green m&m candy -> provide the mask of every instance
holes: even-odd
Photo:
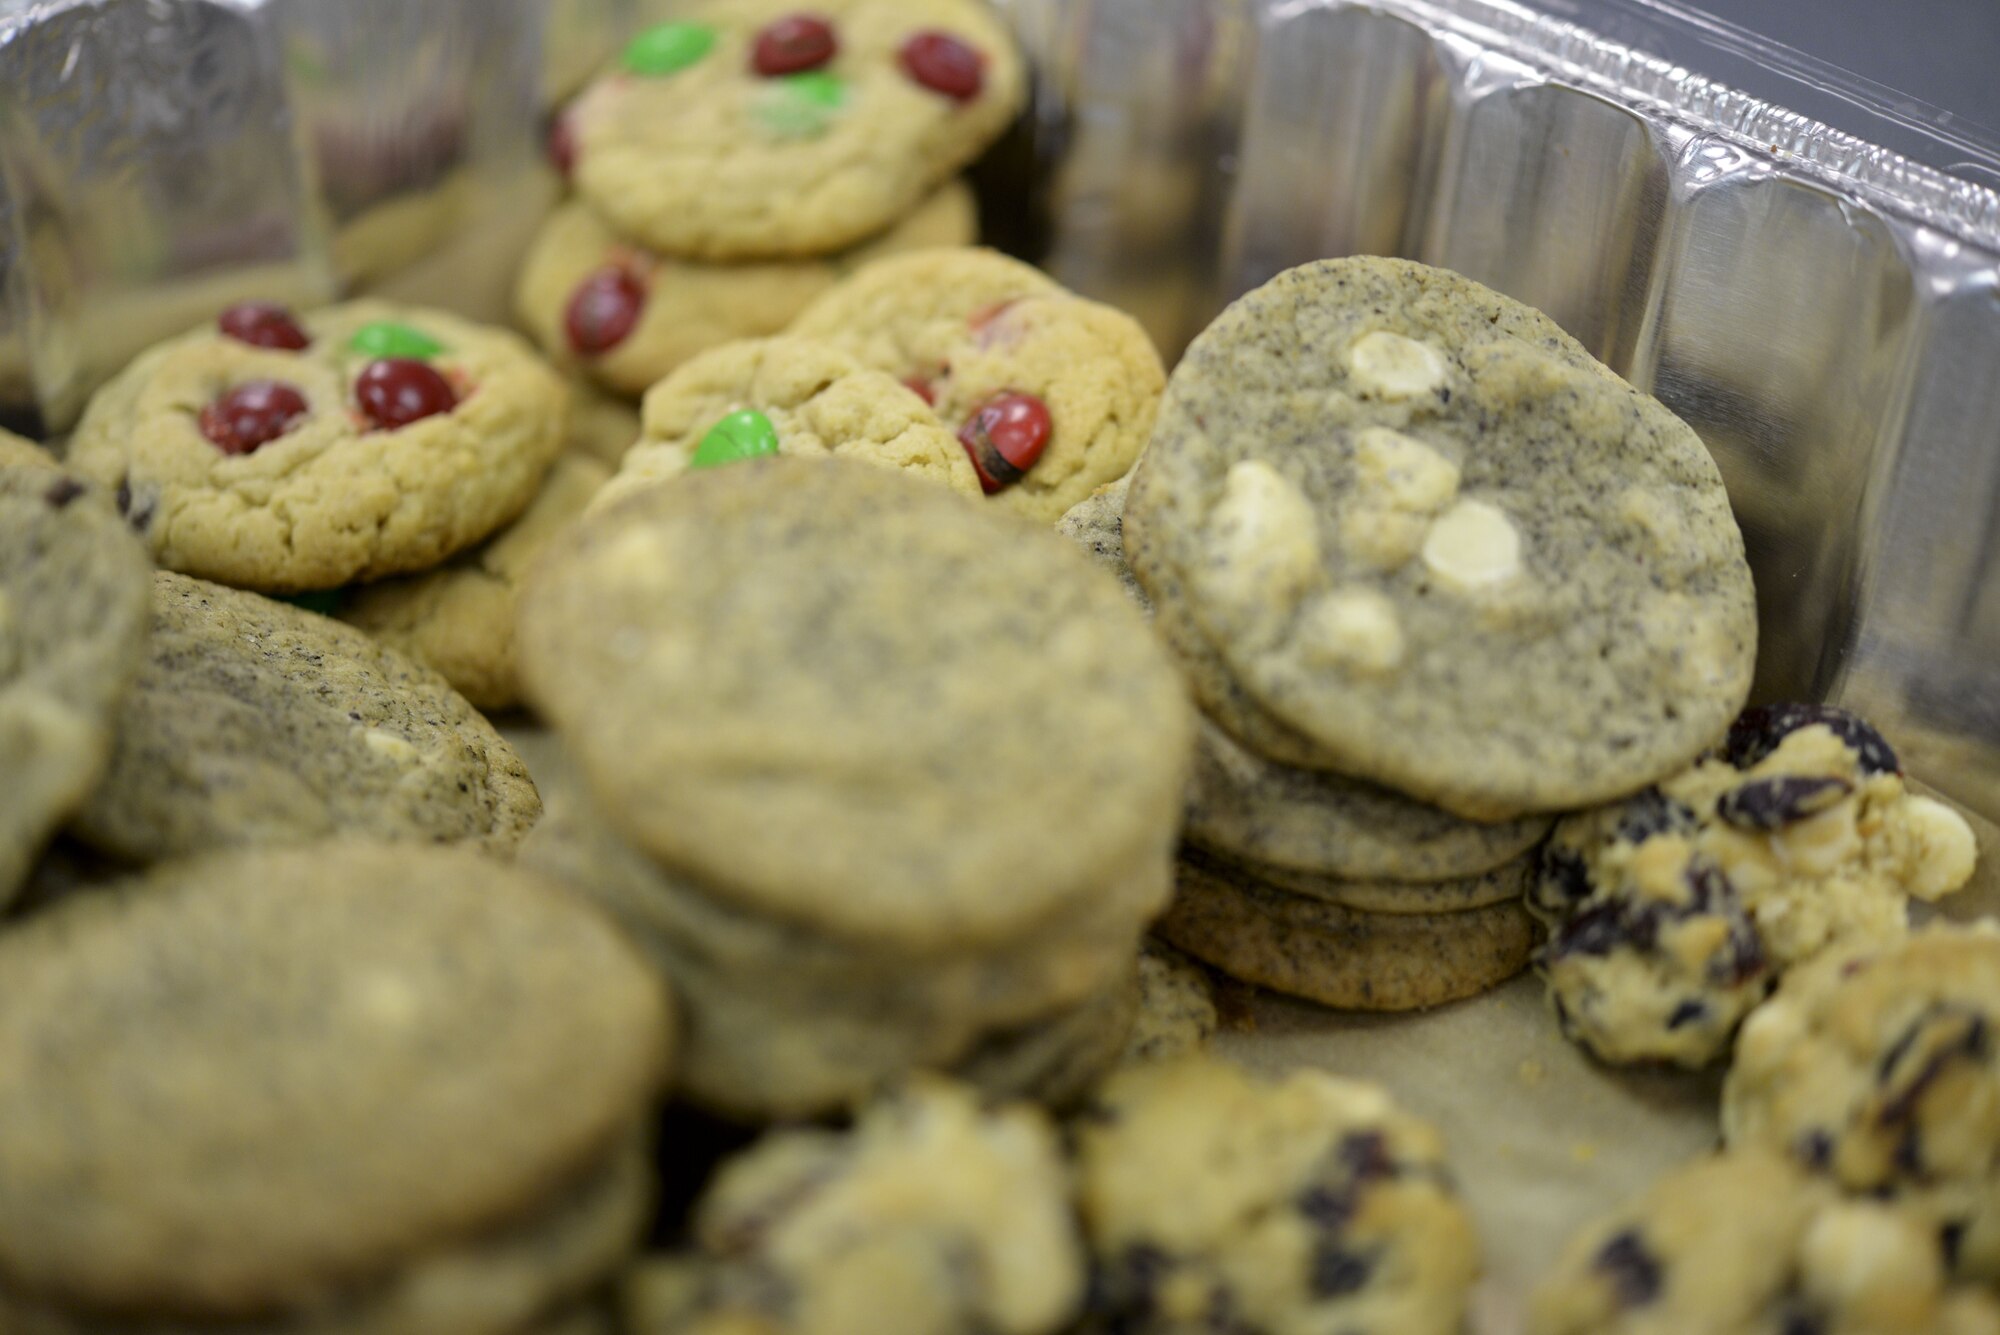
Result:
[[[772,132],[786,137],[809,137],[824,133],[834,113],[843,106],[847,98],[847,82],[838,76],[824,71],[811,71],[781,77],[772,81],[773,86],[758,105],[758,116]]]
[[[625,69],[636,75],[651,77],[670,75],[698,63],[708,55],[716,41],[715,31],[706,25],[688,22],[673,22],[655,26],[638,34],[625,47],[622,58]]]
[[[437,340],[408,325],[390,321],[376,321],[363,326],[349,339],[349,348],[373,359],[393,358],[427,360],[444,350],[444,345]]]
[[[776,455],[779,451],[778,437],[774,427],[767,417],[753,410],[743,410],[727,415],[710,428],[699,443],[690,461],[689,468],[705,468],[763,456]]]

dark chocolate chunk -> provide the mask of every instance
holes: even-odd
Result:
[[[1315,1249],[1312,1271],[1313,1290],[1319,1298],[1331,1298],[1359,1291],[1368,1281],[1373,1272],[1375,1263],[1371,1257],[1346,1250],[1330,1242],[1322,1242]]]
[[[1628,800],[1620,812],[1615,832],[1617,838],[1636,844],[1665,833],[1690,833],[1698,827],[1694,812],[1655,787],[1646,789]]]
[[[58,509],[66,508],[70,503],[83,494],[86,489],[82,483],[67,476],[62,476],[52,485],[44,495],[46,503],[53,508]]]
[[[1900,763],[1894,751],[1877,731],[1858,716],[1835,706],[1794,702],[1760,706],[1746,710],[1731,727],[1725,746],[1725,755],[1736,768],[1749,768],[1771,754],[1788,734],[1816,724],[1824,724],[1857,753],[1863,773],[1900,773]]]
[[[1666,1027],[1671,1031],[1699,1021],[1709,1014],[1709,1007],[1703,1002],[1696,1000],[1690,1000],[1680,1003],[1669,1016]]]
[[[1579,904],[1591,895],[1593,888],[1583,859],[1575,853],[1548,844],[1536,855],[1536,902],[1556,907]]]
[[[1717,814],[1724,822],[1741,829],[1771,831],[1781,829],[1829,809],[1853,791],[1853,784],[1837,776],[1777,776],[1748,782],[1722,796],[1717,805]]]
[[[1628,1308],[1646,1305],[1659,1296],[1663,1283],[1662,1264],[1650,1252],[1636,1231],[1627,1230],[1614,1236],[1600,1249],[1593,1262],[1593,1268],[1610,1282],[1621,1305]]]

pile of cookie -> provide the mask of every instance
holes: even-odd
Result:
[[[636,397],[695,355],[726,343],[778,334],[828,287],[871,260],[911,250],[969,245],[978,234],[974,197],[954,176],[1007,130],[1026,102],[1027,77],[1010,32],[977,0],[926,0],[921,4],[834,0],[804,10],[784,0],[731,0],[678,7],[673,21],[644,30],[552,121],[549,156],[575,190],[538,232],[516,284],[517,316],[555,364],[616,394]]]

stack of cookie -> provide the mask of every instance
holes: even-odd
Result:
[[[1522,901],[1529,852],[1554,814],[1624,796],[1678,770],[1720,737],[1748,692],[1756,634],[1751,578],[1715,465],[1688,427],[1604,368],[1544,316],[1458,276],[1402,261],[1361,258],[1304,265],[1233,304],[1193,345],[1169,382],[1156,432],[1124,495],[1101,494],[1065,525],[1079,541],[1125,558],[1208,718],[1192,799],[1180,897],[1160,930],[1174,944],[1244,979],[1334,1005],[1387,1009],[1429,1005],[1480,990],[1526,965],[1535,935]]]
[[[952,177],[1005,131],[1025,103],[1027,77],[1009,33],[979,0],[827,0],[802,11],[790,0],[709,0],[639,34],[554,122],[550,152],[576,192],[542,227],[518,279],[516,301],[520,321],[556,363],[618,393],[636,396],[690,358],[723,343],[777,333],[839,277],[876,257],[911,249],[969,244],[977,231],[972,192]]]
[[[994,1089],[1061,1098],[1117,1058],[1130,1025],[1139,936],[1167,900],[1193,721],[1177,673],[1120,593],[1048,531],[913,476],[841,458],[743,460],[638,490],[556,540],[530,577],[521,608],[522,671],[535,706],[557,731],[581,779],[579,800],[554,808],[521,852],[617,912],[685,1001],[684,1095],[713,1111],[758,1120],[840,1108],[912,1068],[973,1066]]]

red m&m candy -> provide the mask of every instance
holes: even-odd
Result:
[[[295,386],[281,381],[258,380],[237,385],[201,409],[197,422],[202,435],[226,455],[245,455],[284,435],[311,410],[304,396]]]
[[[796,13],[774,21],[759,31],[753,42],[751,64],[754,72],[763,77],[776,77],[818,69],[833,59],[838,50],[838,40],[830,21],[811,13]]]
[[[273,303],[252,301],[236,304],[224,310],[217,319],[220,332],[231,339],[250,345],[270,349],[296,351],[309,347],[310,339],[287,308]]]
[[[564,324],[569,345],[579,356],[599,356],[622,343],[634,330],[647,300],[646,289],[637,276],[622,266],[607,265],[588,275],[573,292],[565,309]]]
[[[406,358],[385,358],[367,364],[356,380],[355,396],[364,414],[379,429],[394,430],[431,416],[450,412],[458,404],[457,396],[443,375],[425,362]]]
[[[1020,481],[1041,457],[1052,435],[1052,420],[1047,406],[1035,396],[1011,391],[995,395],[977,410],[958,432],[958,438],[970,457],[986,494],[992,495]]]
[[[983,88],[984,58],[977,50],[953,35],[941,31],[927,30],[911,36],[900,50],[900,62],[907,75],[917,84],[960,102],[975,99]]]

